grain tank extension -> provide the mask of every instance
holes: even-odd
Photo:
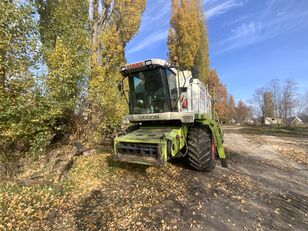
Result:
[[[166,164],[169,159],[177,157],[182,157],[186,156],[191,167],[200,171],[211,171],[215,166],[215,160],[219,158],[223,167],[227,166],[223,145],[223,134],[218,120],[212,107],[212,101],[207,88],[197,77],[192,75],[191,71],[182,70],[163,60],[157,59],[153,59],[126,65],[120,68],[123,76],[123,80],[118,83],[119,90],[125,95],[129,106],[129,114],[124,118],[124,122],[131,125],[127,130],[126,135],[115,138],[114,143],[114,158],[119,161],[161,166]]]

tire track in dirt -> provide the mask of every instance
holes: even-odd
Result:
[[[256,229],[265,230],[305,230],[308,226],[307,215],[308,217],[308,210],[307,206],[308,202],[308,172],[307,165],[298,164],[298,162],[280,153],[277,148],[271,147],[271,142],[274,138],[277,144],[280,148],[284,148],[288,143],[282,139],[271,136],[261,136],[242,134],[238,130],[230,129],[226,129],[226,146],[232,158],[239,159],[237,163],[233,166],[238,173],[247,174],[255,183],[253,190],[260,191],[260,198],[255,198],[255,202],[259,203],[260,207],[260,224]]]

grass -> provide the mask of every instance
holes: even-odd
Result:
[[[240,132],[247,134],[266,135],[280,136],[297,137],[307,137],[308,139],[308,128],[306,127],[288,127],[282,126],[284,127],[272,126],[246,126],[242,128],[241,127]]]

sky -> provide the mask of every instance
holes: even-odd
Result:
[[[291,79],[297,82],[298,91],[303,94],[308,91],[308,0],[203,0],[203,8],[206,18],[206,23],[208,31],[210,64],[211,68],[216,70],[221,80],[227,87],[228,93],[233,95],[236,100],[243,100],[248,102],[256,88],[263,87],[272,79],[286,80]],[[152,58],[167,59],[167,42],[171,5],[170,1],[164,0],[147,0],[147,4],[139,31],[126,47],[126,58],[129,63]]]

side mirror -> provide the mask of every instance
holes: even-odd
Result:
[[[187,92],[187,87],[180,87],[180,92],[183,93]]]
[[[117,81],[117,85],[119,93],[120,92],[122,92],[123,88],[122,81]]]
[[[199,72],[197,68],[196,67],[192,67],[191,70],[193,80],[194,79],[198,79],[199,77]]]

